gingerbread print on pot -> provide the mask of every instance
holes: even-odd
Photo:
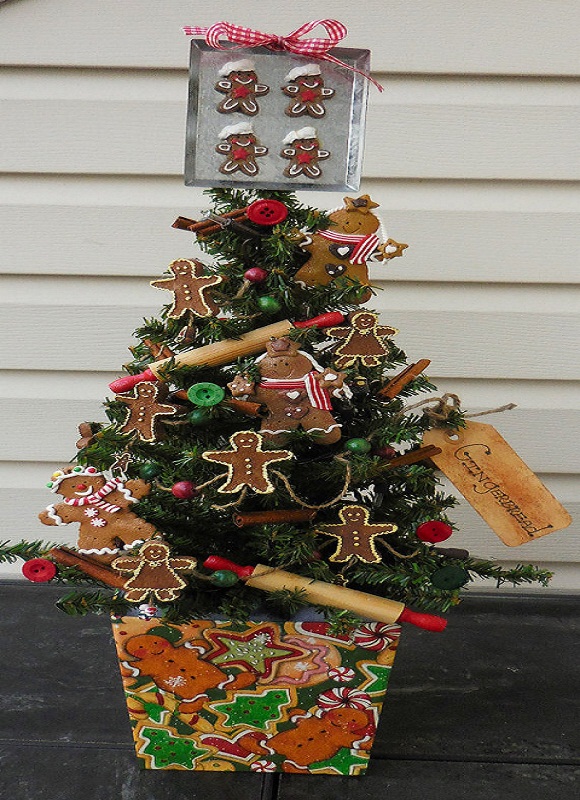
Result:
[[[254,133],[251,123],[242,122],[222,129],[219,135],[220,142],[215,148],[218,153],[227,157],[218,170],[227,176],[239,171],[250,177],[257,176],[259,169],[256,158],[265,156],[268,152],[268,148],[260,144]]]
[[[291,99],[284,113],[292,118],[304,115],[308,115],[314,118],[322,118],[326,112],[324,101],[334,97],[335,89],[325,87],[320,68],[318,65],[310,63],[293,69],[285,76],[286,83],[281,90]]]
[[[318,162],[328,159],[331,155],[329,151],[321,148],[316,129],[308,126],[303,128],[289,132],[283,141],[284,147],[281,152],[281,157],[290,161],[289,165],[285,168],[283,173],[287,178],[303,177],[314,179],[322,177],[322,170]]]
[[[236,112],[254,116],[260,111],[256,98],[267,94],[270,88],[266,85],[259,83],[255,69],[255,62],[249,58],[224,64],[219,71],[221,78],[215,85],[216,90],[226,95],[216,108],[219,112],[225,114]]]

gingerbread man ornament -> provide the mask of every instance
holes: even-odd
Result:
[[[290,132],[283,140],[284,147],[281,152],[281,157],[290,160],[289,165],[285,168],[283,173],[286,177],[293,178],[301,176],[311,179],[316,179],[322,176],[322,171],[319,162],[327,159],[331,156],[330,151],[321,148],[316,129],[312,127],[306,127]]]
[[[226,95],[216,109],[221,113],[239,112],[251,116],[257,115],[259,108],[256,97],[266,95],[269,91],[269,87],[258,82],[254,62],[248,58],[224,64],[219,71],[221,78],[215,86],[216,90]]]
[[[350,326],[333,327],[326,330],[329,336],[344,340],[335,350],[336,359],[335,364],[339,370],[353,365],[358,361],[363,365],[368,367],[377,366],[389,355],[390,347],[387,337],[398,333],[397,329],[391,327],[378,324],[378,315],[366,310],[361,310],[349,315]]]
[[[147,381],[136,384],[135,395],[116,395],[115,400],[127,405],[127,416],[119,432],[128,434],[133,433],[142,441],[151,442],[158,440],[161,434],[160,425],[161,419],[179,413],[179,407],[174,404],[164,402],[169,394],[166,385]]]
[[[286,115],[293,117],[308,115],[315,118],[322,118],[326,112],[324,101],[334,96],[336,90],[325,87],[320,68],[318,65],[310,63],[293,69],[288,73],[285,79],[286,83],[281,90],[291,99],[285,111]]]
[[[262,450],[263,436],[253,431],[238,431],[229,438],[232,450],[216,451],[206,451],[201,455],[204,460],[226,465],[228,469],[226,482],[217,489],[221,493],[236,493],[247,487],[260,494],[272,493],[275,488],[268,475],[268,468],[275,463],[292,459],[295,455],[289,450]]]
[[[226,175],[230,175],[239,171],[251,178],[258,174],[259,168],[256,158],[265,156],[268,152],[268,148],[260,144],[254,133],[251,122],[243,122],[235,125],[227,126],[220,131],[219,136],[220,142],[215,148],[217,152],[226,156],[225,161],[219,166],[219,171]]]
[[[340,524],[326,524],[317,528],[315,532],[335,538],[338,542],[337,550],[328,558],[334,562],[346,562],[355,557],[366,563],[377,563],[381,561],[381,555],[376,551],[375,538],[397,531],[397,526],[391,523],[381,523],[373,524],[369,523],[369,510],[362,505],[345,505],[339,511]]]
[[[218,275],[203,275],[204,265],[196,260],[180,259],[172,262],[169,266],[169,270],[173,273],[173,277],[163,278],[151,282],[150,285],[157,288],[173,292],[174,299],[168,315],[171,318],[178,318],[191,311],[196,316],[205,317],[217,314],[219,308],[212,298],[208,290],[222,282],[223,278]]]
[[[196,558],[186,557],[171,558],[169,546],[160,539],[152,539],[141,545],[138,556],[123,556],[114,560],[111,565],[117,571],[132,574],[124,584],[125,598],[128,602],[141,603],[152,595],[160,602],[169,602],[175,599],[187,584],[177,573],[177,571],[192,571],[197,565]]]

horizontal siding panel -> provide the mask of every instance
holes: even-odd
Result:
[[[580,107],[556,106],[422,105],[377,105],[370,108],[364,171],[366,177],[476,179],[571,180],[580,179],[580,146],[577,132],[580,125]],[[178,174],[182,173],[185,105],[171,102],[116,102],[77,100],[4,100],[2,104],[2,125],[0,137],[4,144],[0,153],[0,172],[141,174]]]
[[[402,0],[366,0],[363,13],[344,0],[334,0],[331,16],[344,22],[350,30],[346,45],[372,48],[374,69],[397,72],[475,73],[573,75],[578,73],[577,50],[578,6],[568,0],[553,0],[549,3],[532,0],[516,3],[491,0],[483,4],[475,2],[409,3]],[[98,8],[81,4],[74,0],[44,0],[40,3],[9,2],[0,9],[0,63],[93,66],[119,66],[175,68],[187,62],[187,43],[180,27],[189,24],[208,25],[222,19],[285,35],[314,15],[311,5],[297,4],[265,8],[263,3],[251,0],[244,5],[243,17],[233,15],[230,0],[216,0],[207,6],[191,4],[190,0],[174,0],[160,4],[155,0],[100,0]]]
[[[470,211],[427,209],[386,210],[380,214],[387,234],[412,245],[402,260],[391,263],[386,272],[400,281],[477,282],[483,280],[501,283],[578,283],[578,231],[580,227],[580,212]],[[139,206],[54,206],[0,205],[0,272],[15,274],[38,274],[155,276],[172,260],[191,250],[192,235],[171,228],[171,223],[181,213],[199,220],[202,208],[175,204],[174,208]],[[386,271],[376,266],[371,274],[378,280]],[[317,200],[322,207],[330,204]]]
[[[1,401],[2,417],[1,423],[3,459],[17,461],[69,461],[75,454],[75,442],[79,438],[78,425],[84,421],[107,421],[102,402],[105,396],[112,396],[104,381],[100,395],[90,400],[66,399],[34,400],[34,415],[31,415],[31,401],[25,398],[6,398]],[[580,437],[580,411],[565,409],[519,409],[481,421],[493,424],[534,471],[555,473],[580,472],[580,454],[577,444]],[[471,404],[469,410],[472,414],[479,409]],[[42,396],[42,383],[39,383],[39,395]]]
[[[396,342],[414,359],[431,357],[433,375],[479,378],[519,378],[553,380],[572,380],[580,377],[576,343],[580,340],[580,320],[578,316],[562,314],[487,313],[434,310],[427,312],[407,311],[388,306],[388,293],[383,293],[379,307],[385,311],[384,320],[401,330]],[[159,305],[145,307],[103,306],[87,314],[86,308],[69,306],[6,306],[0,321],[0,334],[5,347],[3,359],[5,369],[114,371],[126,359],[132,331],[140,324],[143,317],[157,314]]]

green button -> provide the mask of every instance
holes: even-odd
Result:
[[[455,566],[444,566],[431,575],[431,582],[438,588],[445,590],[451,590],[459,588],[469,581],[469,573],[463,568]]]
[[[207,382],[204,382],[195,384],[188,389],[187,395],[189,400],[195,405],[203,407],[210,407],[216,405],[222,401],[225,396],[225,392],[223,388],[216,384]]]

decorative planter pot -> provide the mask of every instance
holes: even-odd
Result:
[[[359,775],[365,772],[400,633],[400,626],[374,622],[364,623],[349,636],[331,636],[327,622],[252,622],[242,625],[200,619],[178,627],[158,618],[123,617],[112,622],[137,755],[146,769],[276,772],[337,775]]]

